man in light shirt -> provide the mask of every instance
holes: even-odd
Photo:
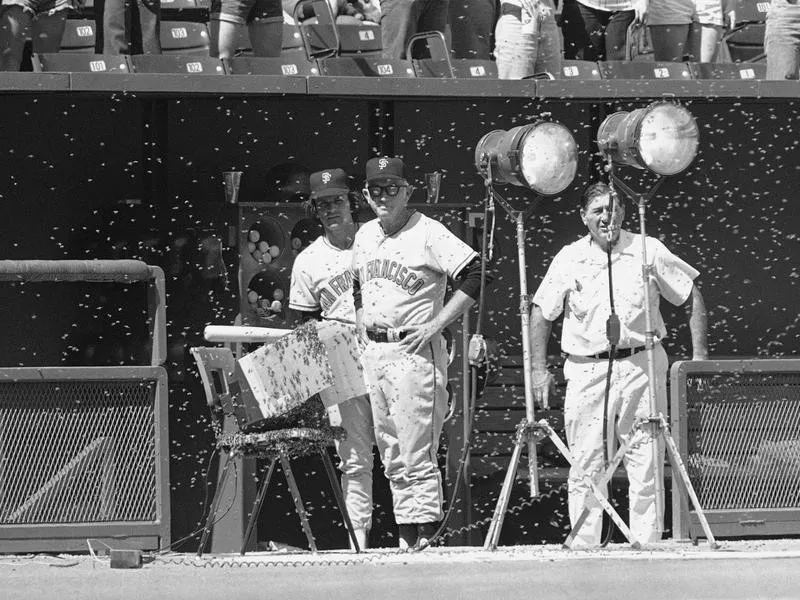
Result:
[[[625,207],[617,200],[611,209],[611,190],[605,183],[597,183],[587,188],[580,213],[589,234],[559,250],[533,298],[531,320],[532,379],[535,399],[540,403],[547,398],[551,378],[546,368],[547,348],[552,322],[564,313],[561,348],[568,355],[563,368],[567,386],[564,414],[568,445],[578,465],[595,480],[604,469],[604,401],[608,375],[610,343],[605,329],[610,312],[608,250],[610,246],[615,311],[620,319],[620,332],[611,369],[607,410],[609,436],[625,441],[635,433],[637,421],[650,416],[648,368],[645,341],[646,324],[640,237],[621,228]],[[656,380],[652,387],[658,412],[666,416],[666,377],[669,359],[661,343],[666,336],[666,328],[658,307],[662,297],[674,305],[686,307],[695,361],[707,359],[706,314],[702,296],[694,281],[699,272],[669,251],[659,240],[647,237],[647,258],[652,267],[649,283],[652,325],[655,335],[653,353]],[[642,441],[630,446],[623,460],[629,480],[631,540],[645,543],[657,541],[663,528],[663,514],[656,514],[656,478],[663,478],[664,441],[647,430]],[[602,510],[593,500],[588,486],[572,469],[569,478],[569,515],[573,527],[588,501],[589,516],[575,539],[575,546],[592,546],[601,543]],[[657,443],[660,459],[654,462],[653,443]]]

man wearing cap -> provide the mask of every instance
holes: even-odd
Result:
[[[367,344],[361,357],[369,390],[377,444],[392,493],[394,514],[399,527],[401,549],[424,545],[432,538],[443,515],[441,478],[437,461],[437,449],[447,407],[447,358],[442,330],[468,309],[477,297],[480,285],[480,262],[475,252],[442,224],[415,211],[407,205],[414,189],[407,179],[405,166],[401,158],[377,157],[367,161],[364,195],[378,218],[363,225],[356,234],[353,250],[353,290],[358,324]],[[444,298],[448,278],[454,281],[456,289],[446,304]]]
[[[547,369],[547,348],[553,322],[564,314],[560,348],[567,355],[563,370],[567,385],[564,409],[565,429],[570,450],[581,470],[595,478],[604,468],[604,442],[631,441],[640,420],[650,417],[650,390],[654,395],[657,412],[667,415],[666,379],[669,361],[661,342],[668,333],[659,308],[661,296],[675,306],[685,305],[692,344],[693,360],[708,359],[706,311],[702,295],[695,282],[699,272],[667,249],[658,239],[646,237],[646,255],[652,270],[647,277],[655,343],[652,349],[655,381],[650,381],[646,347],[646,315],[641,244],[638,237],[622,228],[625,208],[608,185],[599,181],[585,189],[579,213],[588,233],[580,239],[564,247],[556,254],[533,298],[530,336],[533,392],[535,401],[546,406],[552,378]],[[642,436],[628,448],[623,460],[629,482],[630,529],[633,542],[650,543],[660,540],[664,514],[657,514],[657,489],[656,480],[663,478],[664,441],[645,429]],[[569,473],[568,502],[570,520],[574,528],[585,507],[589,512],[584,525],[576,532],[575,547],[601,544],[602,510],[592,498],[587,484],[573,468]],[[611,319],[610,280],[613,280],[614,312],[616,319]],[[654,461],[654,444],[660,458]]]
[[[355,324],[355,311],[353,302],[351,269],[353,240],[358,229],[357,216],[358,198],[351,194],[346,173],[341,169],[327,169],[310,175],[310,202],[312,210],[322,223],[324,233],[314,241],[296,257],[292,270],[289,303],[290,309],[301,312],[303,319],[317,318]],[[351,398],[328,408],[331,425],[341,425],[347,432],[346,439],[336,442],[342,476],[342,486],[348,513],[353,525],[360,548],[367,548],[372,518],[372,476],[374,435],[371,409],[368,396],[364,395]]]

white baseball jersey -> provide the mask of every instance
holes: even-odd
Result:
[[[607,253],[592,240],[589,234],[579,240],[566,246],[556,255],[533,298],[533,302],[540,307],[545,318],[553,322],[564,310],[564,323],[562,333],[562,350],[569,354],[585,356],[605,351],[608,345],[605,326],[610,312],[608,285]],[[639,236],[623,230],[617,243],[612,250],[615,307],[621,323],[620,349],[644,345],[646,325],[642,277],[641,242]],[[658,239],[646,237],[648,263],[653,266],[649,288],[652,318],[656,342],[666,336],[666,328],[659,310],[661,295],[674,305],[683,304],[690,295],[694,280],[699,272],[667,249]]]
[[[477,256],[476,252],[439,222],[415,212],[402,229],[390,236],[385,235],[377,218],[363,225],[356,236],[353,248],[353,268],[359,278],[363,310],[363,324],[367,327],[384,327],[391,328],[425,323],[439,313],[443,306],[447,277],[455,278],[467,264]]]
[[[323,318],[355,323],[355,312],[352,291],[352,249],[340,249],[332,245],[324,236],[320,236],[297,256],[292,269],[289,302],[289,307],[294,310],[309,312],[320,311]]]

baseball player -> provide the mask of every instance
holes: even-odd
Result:
[[[606,333],[606,322],[610,313],[607,247],[611,247],[612,274],[615,309],[620,321],[620,334],[612,367],[607,413],[609,433],[624,441],[634,434],[636,420],[650,416],[647,355],[645,348],[646,327],[642,267],[641,237],[621,229],[625,208],[618,200],[611,211],[611,189],[605,183],[595,183],[584,194],[580,214],[589,234],[561,249],[555,257],[533,298],[531,313],[532,380],[535,401],[546,400],[551,380],[546,363],[548,342],[553,321],[564,313],[561,347],[566,355],[564,374],[567,384],[564,412],[566,436],[570,449],[581,468],[595,479],[604,468],[603,436],[604,404],[610,345]],[[706,313],[702,296],[694,281],[699,272],[673,254],[657,239],[646,237],[647,261],[653,267],[649,281],[652,325],[655,335],[654,355],[656,380],[654,389],[657,411],[666,416],[666,378],[668,359],[661,342],[666,337],[666,329],[658,307],[661,296],[676,306],[686,305],[692,342],[694,360],[707,360]],[[624,462],[629,481],[630,527],[633,540],[642,543],[658,541],[663,525],[663,514],[656,514],[656,478],[663,478],[664,442],[660,436],[654,441],[648,429],[643,443],[636,443],[628,449]],[[601,542],[602,513],[586,484],[571,471],[569,479],[569,514],[573,527],[588,500],[590,515],[574,541],[574,547],[597,545]],[[660,459],[654,463],[652,443],[657,443]]]
[[[305,319],[320,318],[355,323],[351,271],[353,242],[358,226],[354,213],[357,208],[352,201],[346,173],[340,169],[328,169],[311,174],[310,179],[312,207],[323,226],[324,234],[314,241],[296,257],[292,270],[289,303],[290,309],[301,312]],[[342,474],[342,486],[346,505],[360,548],[367,548],[373,508],[372,493],[372,476],[374,433],[369,398],[364,394],[328,408],[331,424],[343,426],[347,433],[346,439],[336,443]]]
[[[471,306],[478,294],[480,283],[480,262],[475,252],[440,223],[417,212],[407,205],[414,188],[407,181],[405,164],[399,158],[377,157],[367,161],[364,193],[377,218],[363,225],[357,233],[353,248],[353,289],[359,327],[368,342],[361,357],[370,394],[377,444],[392,493],[394,515],[399,527],[399,547],[406,548],[425,543],[431,538],[443,516],[441,478],[437,462],[437,449],[447,407],[447,360],[442,330]],[[457,288],[446,304],[444,298],[448,278],[454,281]]]

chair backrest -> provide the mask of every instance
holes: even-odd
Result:
[[[249,386],[243,376],[230,348],[198,347],[192,347],[190,351],[195,360],[204,387],[207,403],[212,412],[221,409],[224,414],[233,416],[240,431],[246,431],[249,424],[260,419],[261,414]]]
[[[597,80],[601,79],[601,74],[597,63],[592,61],[574,60],[563,60],[559,78],[569,80]]]
[[[411,61],[400,59],[393,59],[370,56],[340,56],[318,60],[321,74],[327,76],[354,76],[408,78],[415,78],[415,73]]]
[[[209,56],[210,39],[206,25],[202,23],[183,21],[162,21],[160,25],[160,41],[163,54],[198,55]]]
[[[177,73],[203,75],[225,75],[223,63],[220,59],[206,56],[194,55],[163,55],[132,55],[130,59],[135,73]]]
[[[60,47],[60,52],[69,53],[88,53],[93,54],[95,51],[95,41],[96,37],[95,30],[96,25],[94,21],[89,19],[67,19],[65,25]]]
[[[607,61],[598,63],[602,79],[649,79],[688,80],[693,78],[687,63],[677,62],[646,62],[624,61]]]
[[[754,80],[765,79],[766,73],[766,64],[762,63],[690,63],[695,79],[749,80]]]
[[[319,75],[319,69],[315,61],[308,61],[302,53],[293,53],[295,54],[278,57],[235,57],[228,59],[223,59],[224,66],[227,74],[238,75],[274,75],[306,77]]]
[[[132,71],[128,57],[124,55],[110,55],[83,53],[68,53],[50,53],[34,54],[32,58],[33,67],[35,72],[67,72],[112,73],[126,74]]]

